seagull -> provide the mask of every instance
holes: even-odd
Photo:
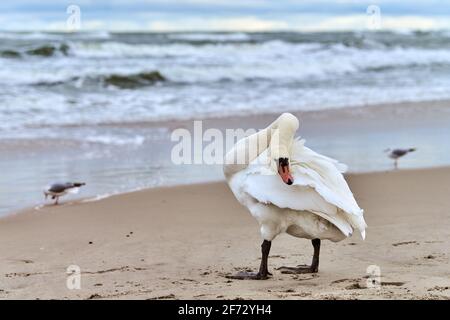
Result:
[[[385,150],[385,152],[389,152],[388,157],[392,159],[394,159],[394,165],[395,169],[398,169],[398,159],[402,157],[411,152],[417,151],[416,150],[416,148],[398,149],[391,149],[389,148]]]
[[[48,187],[44,190],[45,200],[49,195],[53,199],[55,199],[55,205],[59,204],[58,203],[59,197],[66,195],[68,193],[77,193],[80,187],[85,185],[87,183],[75,182],[67,182],[65,183],[55,183]]]

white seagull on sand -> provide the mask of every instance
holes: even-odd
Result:
[[[340,241],[350,236],[356,229],[365,238],[366,223],[363,216],[363,210],[359,207],[342,174],[347,167],[335,160],[319,154],[306,147],[303,140],[293,138],[299,126],[298,119],[292,114],[284,113],[265,129],[238,141],[225,157],[224,173],[231,189],[238,201],[247,208],[260,225],[260,232],[263,239],[261,264],[258,273],[242,272],[229,277],[236,279],[267,279],[270,275],[267,264],[271,243],[277,235],[284,233],[300,238],[311,239],[314,250],[311,266],[283,267],[277,269],[284,273],[318,273],[321,240]],[[245,159],[245,161],[236,161],[236,159]]]

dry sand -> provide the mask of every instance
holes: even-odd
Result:
[[[380,299],[450,299],[450,168],[349,175],[348,180],[365,214],[369,227],[366,241],[361,241],[357,235],[340,243],[322,242],[321,263],[318,274],[297,276],[282,274],[273,268],[285,265],[292,266],[310,262],[312,249],[309,241],[282,235],[273,242],[269,264],[274,277],[265,281],[248,281],[230,280],[224,276],[241,269],[258,267],[261,241],[256,221],[237,202],[224,182],[148,190],[120,195],[94,202],[78,202],[29,210],[0,220],[0,298],[39,299],[57,298],[82,299],[120,298],[153,299],[216,299]],[[80,290],[68,290],[66,286],[66,268],[71,264],[79,265],[82,273]],[[382,288],[366,288],[366,269],[370,264],[381,267]]]

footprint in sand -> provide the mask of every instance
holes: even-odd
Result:
[[[160,296],[149,298],[149,300],[157,300],[170,299],[174,299],[175,297],[175,295],[173,294],[167,294],[169,295]]]
[[[33,260],[25,259],[21,259],[23,260],[19,260],[17,261],[22,262],[28,264],[34,263],[34,261]]]
[[[407,241],[403,242],[393,243],[392,246],[396,246],[394,247],[404,245],[415,244],[419,245],[420,244],[416,241]]]
[[[402,286],[406,283],[404,282],[390,282],[382,281],[381,284],[383,286]]]
[[[310,274],[306,275],[306,278],[305,275],[293,275],[292,279],[296,280],[297,281],[304,281],[311,280],[317,277],[317,275],[315,274]],[[318,284],[309,283],[311,284],[307,284],[311,286],[315,286]]]
[[[335,284],[344,282],[353,281],[355,280],[345,278],[344,279],[340,279],[332,281],[331,284]]]
[[[11,273],[5,274],[5,277],[9,278],[22,277],[28,277],[36,275],[42,275],[50,273],[48,272],[36,272],[32,273],[22,272],[13,272],[15,273]]]
[[[363,289],[367,289],[368,288],[362,285],[358,282],[359,283],[355,283],[347,286],[344,288],[348,290]]]

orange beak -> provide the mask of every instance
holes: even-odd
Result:
[[[278,173],[285,184],[292,185],[294,181],[294,180],[290,172],[289,166],[289,162],[288,158],[279,158],[278,169]]]

